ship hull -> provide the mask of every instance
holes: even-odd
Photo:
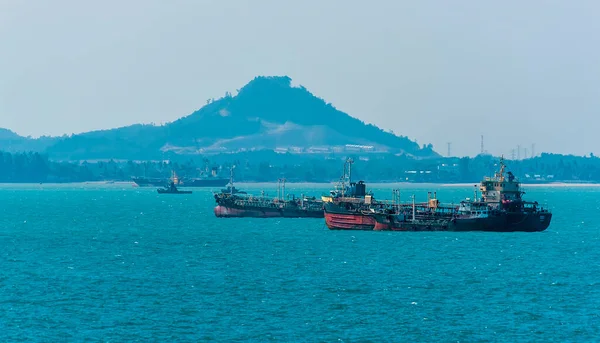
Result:
[[[418,220],[413,222],[411,221],[399,221],[394,219],[394,216],[388,215],[378,215],[374,216],[375,224],[374,230],[377,231],[449,231],[449,220]]]
[[[214,209],[214,213],[216,217],[227,218],[252,217],[257,218],[272,218],[276,217],[295,218],[323,218],[324,216],[323,211],[295,209],[289,209],[285,208],[281,209],[271,208],[262,208],[258,207],[250,208],[249,207],[243,208],[238,208],[230,206],[217,205]]]
[[[360,214],[345,213],[325,213],[325,219],[326,225],[329,229],[334,230],[373,230],[375,226],[375,220],[371,217]]]
[[[458,219],[449,223],[448,228],[449,231],[478,231],[501,232],[538,232],[546,230],[550,225],[552,214],[547,212],[543,213],[509,213],[499,216],[492,216],[488,218]]]
[[[332,202],[324,202],[324,213],[326,225],[330,230],[373,230],[376,224],[375,219],[371,216],[365,215],[356,208],[346,210],[343,205]]]
[[[550,225],[552,214],[547,212],[539,213],[505,213],[484,218],[433,219],[425,218],[419,218],[414,221],[393,215],[377,214],[372,216],[376,222],[374,230],[381,231],[477,231],[500,232],[538,232],[546,230]]]

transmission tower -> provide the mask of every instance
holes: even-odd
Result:
[[[485,153],[484,152],[484,137],[485,136],[481,135],[481,154]]]
[[[521,146],[519,144],[517,147],[517,160],[521,160],[520,159]]]
[[[516,151],[517,150],[513,149],[511,151],[511,160],[515,161],[513,160],[515,160],[515,155]]]
[[[451,142],[448,142],[447,145],[447,157],[450,157],[451,155]]]
[[[536,156],[535,153],[535,144],[534,142],[531,146],[531,156],[532,158]]]

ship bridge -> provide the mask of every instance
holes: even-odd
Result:
[[[500,171],[495,173],[494,177],[487,177],[480,183],[480,190],[482,194],[483,201],[487,203],[499,203],[507,201],[520,201],[523,193],[520,188],[520,183],[510,171],[505,174],[505,167],[503,158],[500,159]]]

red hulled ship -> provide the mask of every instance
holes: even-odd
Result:
[[[330,195],[322,196],[325,220],[327,227],[333,230],[337,229],[346,230],[373,230],[375,223],[375,218],[363,212],[382,207],[374,200],[372,192],[367,192],[364,181],[352,182],[351,176],[353,160],[348,158],[345,162],[343,174],[340,180],[337,184],[334,190],[330,191]]]

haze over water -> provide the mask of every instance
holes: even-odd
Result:
[[[217,219],[212,212],[214,202],[210,190],[197,189],[189,196],[158,195],[154,189],[133,188],[129,185],[89,185],[0,185],[0,236],[2,267],[0,271],[0,341],[241,341],[325,341],[329,342],[498,341],[504,342],[561,341],[590,342],[599,338],[600,276],[599,224],[600,187],[526,187],[526,199],[550,204],[555,216],[548,230],[540,233],[367,232],[329,231],[321,219]],[[402,186],[404,200],[413,192],[423,201],[427,191],[437,191],[439,200],[450,202],[473,196],[473,186],[407,186]],[[329,189],[329,185],[287,185],[288,193],[319,195]],[[390,186],[376,185],[375,197],[391,198]],[[259,192],[258,185],[241,185],[236,186]],[[270,185],[269,193],[275,195],[275,185]]]

